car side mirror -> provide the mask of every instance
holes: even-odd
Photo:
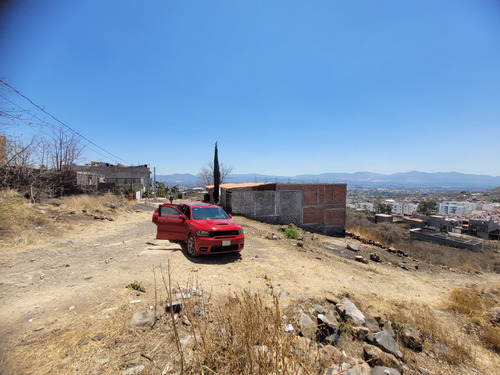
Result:
[[[232,218],[232,215],[230,214],[228,214],[229,218]]]
[[[179,217],[180,219],[184,221],[187,220],[187,216],[185,214],[181,214]]]

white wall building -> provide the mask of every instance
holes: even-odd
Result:
[[[470,213],[476,210],[477,205],[476,203],[468,202],[446,201],[437,204],[437,209],[440,214],[446,215],[461,214],[465,214]]]
[[[404,203],[403,206],[403,214],[408,215],[410,215],[416,213],[418,205],[419,204],[411,203]]]

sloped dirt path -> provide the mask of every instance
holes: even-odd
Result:
[[[172,280],[181,285],[193,281],[215,294],[225,294],[248,288],[260,291],[272,288],[286,300],[294,300],[297,296],[332,297],[345,291],[375,303],[385,300],[418,301],[433,307],[440,306],[443,297],[454,287],[473,284],[486,285],[498,280],[497,275],[470,275],[434,270],[407,271],[384,264],[363,264],[337,255],[332,249],[344,250],[348,240],[307,234],[304,248],[296,246],[296,241],[285,239],[277,227],[242,218],[234,219],[244,226],[246,235],[245,250],[240,254],[221,255],[191,259],[179,245],[155,240],[156,227],[151,221],[152,209],[122,214],[113,221],[98,221],[75,227],[73,231],[52,239],[43,245],[20,252],[0,254],[0,334],[2,338],[2,356],[21,341],[38,334],[40,329],[49,329],[54,322],[69,324],[91,308],[123,299],[139,298],[124,287],[137,280],[145,285],[154,285],[153,267],[161,266],[165,269],[169,263]],[[270,240],[265,237],[271,232],[277,233],[279,240]]]

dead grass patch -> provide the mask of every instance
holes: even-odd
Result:
[[[142,296],[141,306],[128,303],[137,297],[127,288],[124,297],[111,306],[100,306],[75,319],[69,318],[48,324],[46,329],[39,332],[27,331],[23,341],[7,352],[2,361],[5,374],[65,374],[77,371],[84,374],[121,373],[134,366],[145,366],[144,373],[153,374],[180,374],[205,374],[316,374],[323,373],[331,363],[329,356],[321,356],[317,346],[284,329],[284,318],[278,298],[272,295],[256,293],[248,289],[234,294],[214,299],[199,288],[172,286],[170,293],[183,301],[183,308],[180,314],[165,313],[169,298],[164,289],[153,293],[149,290]],[[153,327],[143,328],[133,328],[128,325],[132,316],[140,307],[152,308],[156,307],[162,314]]]
[[[383,312],[387,319],[393,322],[397,332],[401,332],[405,325],[411,326],[419,330],[424,337],[424,352],[434,351],[435,344],[444,345],[450,350],[440,353],[436,353],[438,357],[451,364],[456,365],[467,362],[473,362],[473,358],[468,343],[455,335],[456,332],[450,329],[441,321],[435,311],[425,304],[406,301],[393,301],[385,305]],[[409,360],[415,360],[413,353],[404,349],[405,358]]]
[[[65,197],[62,198],[63,207],[67,209],[78,210],[86,210],[90,212],[100,211],[107,210],[113,207],[117,208],[120,207],[124,207],[128,206],[131,202],[120,199],[121,198],[117,196],[112,194],[106,194],[101,196],[87,195],[77,195]]]
[[[73,228],[72,223],[88,220],[94,220],[94,217],[112,218],[117,210],[128,209],[129,203],[121,200],[119,197],[109,194],[102,196],[94,196],[84,195],[65,197],[59,200],[60,204],[56,205],[51,204],[51,200],[37,204],[32,203],[12,190],[1,190],[0,195],[0,249],[6,249],[10,251],[43,242],[46,238],[51,238]]]
[[[444,304],[446,308],[456,313],[468,323],[468,327],[465,331],[472,335],[476,335],[489,348],[497,353],[500,353],[500,328],[497,322],[493,321],[490,313],[493,307],[500,307],[500,283],[489,287],[481,288],[474,286],[467,288],[456,288],[452,290]]]
[[[498,241],[483,241],[483,250],[478,253],[473,252],[466,249],[461,249],[439,245],[433,243],[414,240],[410,240],[407,229],[397,224],[392,224],[384,223],[376,224],[370,220],[366,214],[347,210],[346,231],[360,236],[368,240],[378,242],[388,247],[393,247],[402,250],[409,255],[420,260],[436,265],[440,265],[472,272],[482,271],[500,273],[500,256],[498,252]]]

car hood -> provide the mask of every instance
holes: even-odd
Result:
[[[199,229],[206,230],[237,230],[242,227],[231,219],[197,219],[190,222]]]

